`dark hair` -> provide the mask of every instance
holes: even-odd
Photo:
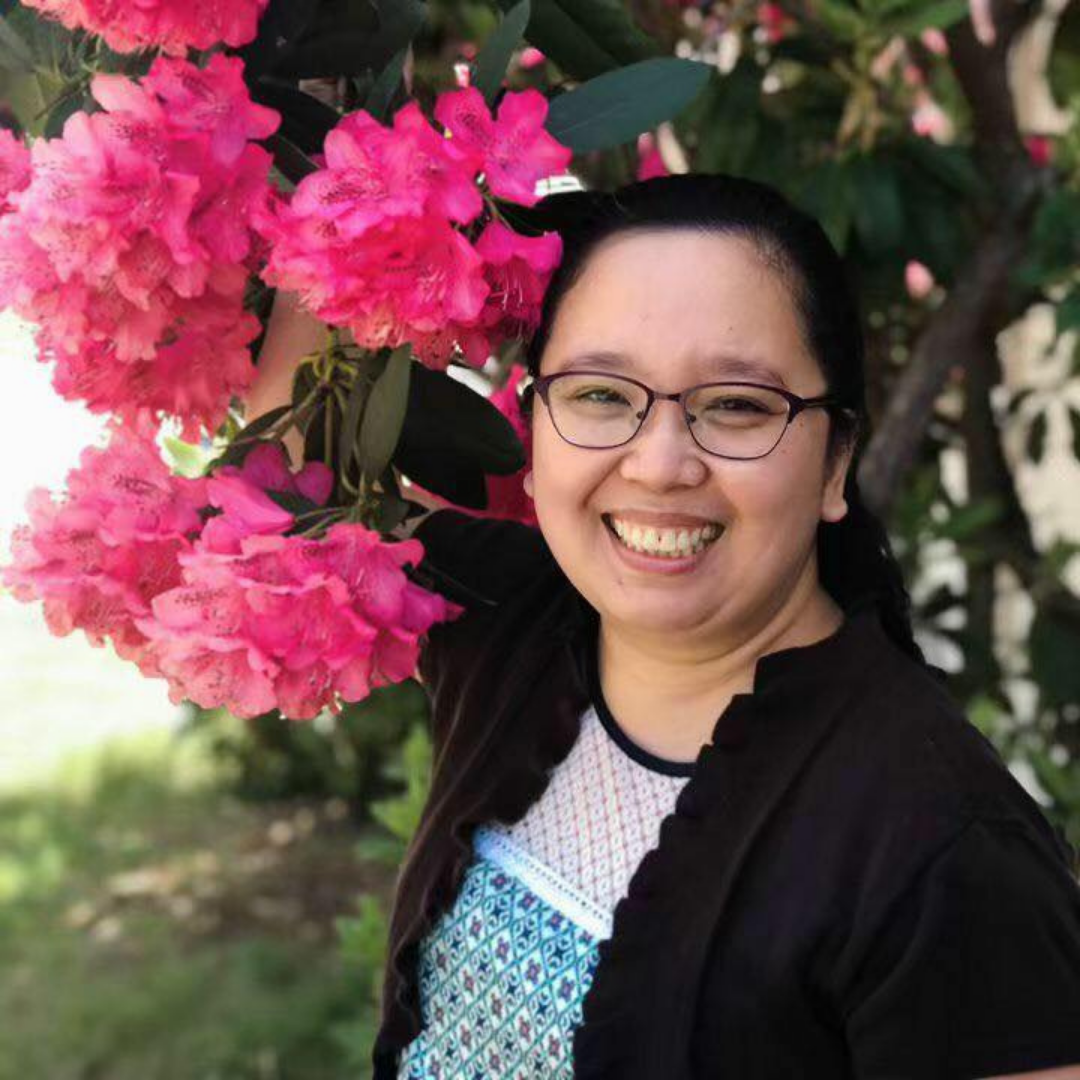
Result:
[[[864,340],[858,311],[843,263],[818,222],[768,185],[731,175],[690,173],[634,182],[611,193],[582,193],[551,196],[539,204],[539,217],[560,230],[564,246],[562,259],[546,291],[539,325],[525,351],[528,372],[536,377],[562,299],[582,276],[590,256],[607,237],[637,229],[687,229],[734,235],[750,240],[763,260],[786,284],[798,312],[808,352],[815,357],[838,404],[828,407],[831,418],[828,451],[831,460],[852,442],[856,446],[844,489],[849,512],[838,522],[819,523],[817,549],[820,583],[844,611],[866,600],[876,603],[884,628],[903,651],[924,662],[923,653],[913,639],[910,599],[883,523],[864,505],[856,478],[857,464],[870,432],[865,393]],[[529,418],[534,395],[524,394],[522,410]]]

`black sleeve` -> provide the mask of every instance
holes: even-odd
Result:
[[[515,521],[478,517],[453,509],[439,509],[429,514],[411,534],[424,546],[424,555],[419,568],[420,576],[428,575],[427,586],[469,609],[494,606],[513,595],[523,583],[535,576],[540,566],[552,558],[539,530]]]
[[[862,1080],[966,1080],[1080,1064],[1080,887],[1058,848],[1022,821],[972,819],[892,905],[843,1010],[854,1075]]]

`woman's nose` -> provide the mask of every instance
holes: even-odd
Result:
[[[708,473],[708,467],[704,460],[704,453],[693,439],[685,419],[682,407],[677,401],[657,400],[653,405],[634,438],[624,446],[620,469],[623,477],[649,486],[664,487],[676,484],[690,485],[700,483]]]

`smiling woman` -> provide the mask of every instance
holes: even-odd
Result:
[[[913,639],[907,593],[882,524],[863,506],[854,471],[867,434],[860,323],[839,260],[819,226],[765,186],[732,177],[686,175],[640,182],[609,195],[555,196],[540,204],[566,245],[528,351],[532,468],[525,481],[540,529],[437,509],[416,528],[427,562],[479,594],[463,619],[432,628],[420,665],[432,705],[435,766],[429,799],[399,878],[375,1063],[375,1078],[533,1077],[638,1080],[1037,1076],[1073,1078],[1080,1063],[1080,894],[1073,852],[949,695]]]

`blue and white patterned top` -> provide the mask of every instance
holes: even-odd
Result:
[[[517,824],[477,827],[473,840],[473,855],[453,905],[438,918],[420,944],[418,978],[425,1028],[402,1052],[397,1080],[572,1080],[572,1032],[582,1021],[582,1005],[598,961],[598,942],[611,934],[612,910],[644,852],[655,845],[661,819],[670,811],[691,770],[655,758],[621,738],[608,738],[608,725],[615,722],[590,707],[572,752],[556,769],[543,796]]]

